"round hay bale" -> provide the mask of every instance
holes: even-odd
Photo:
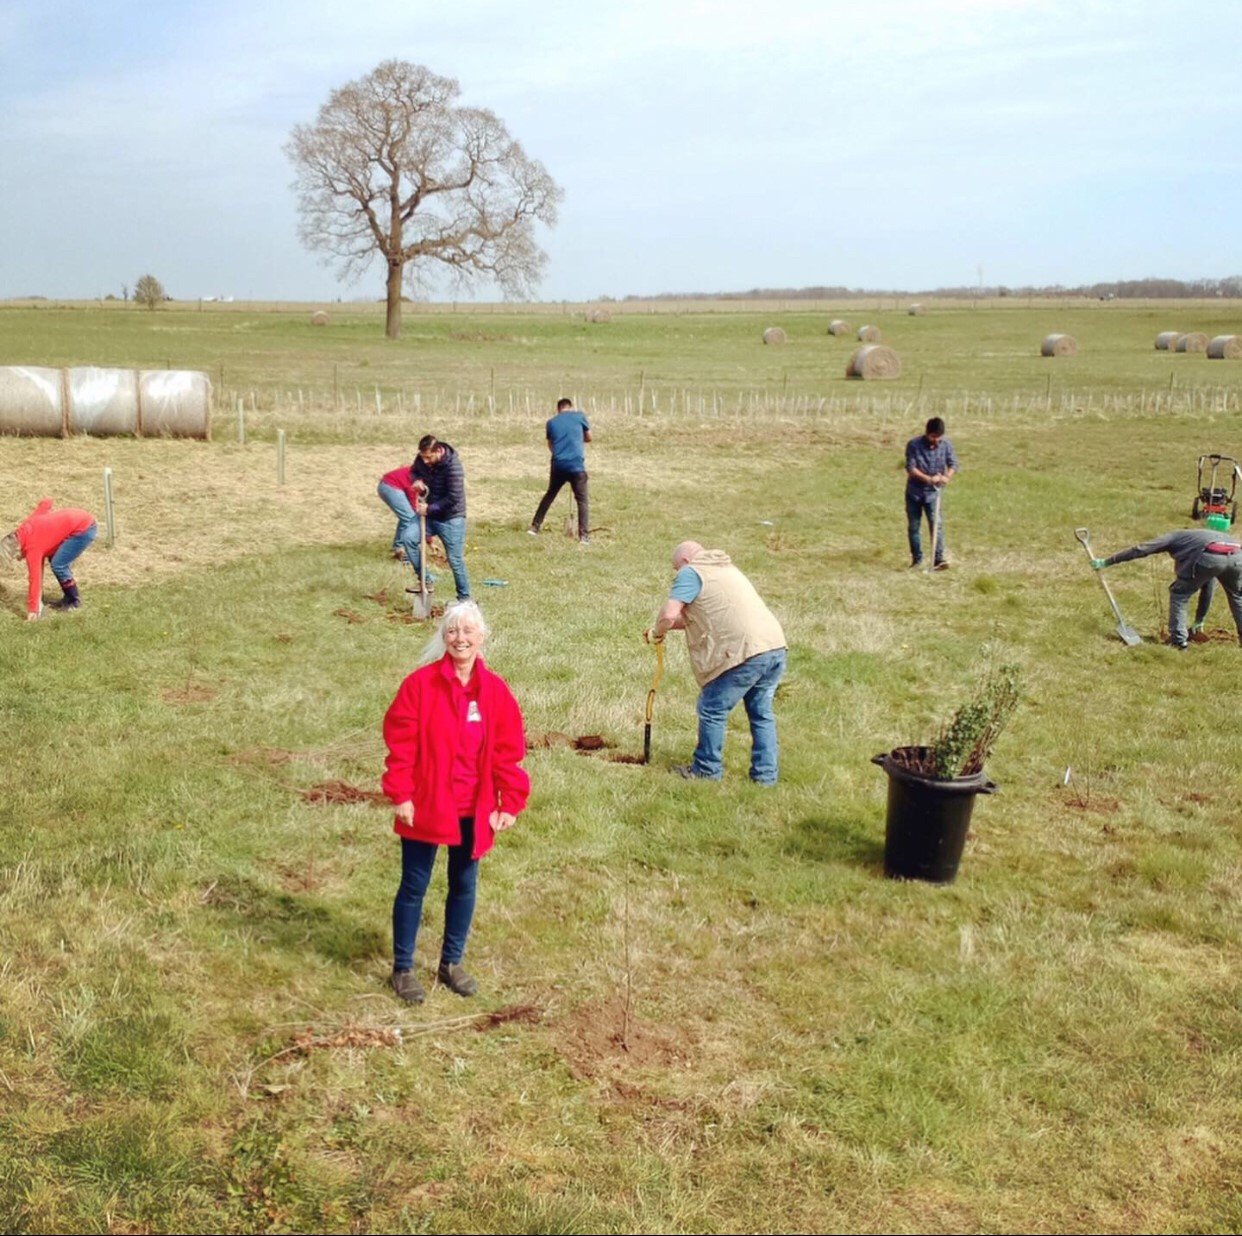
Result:
[[[164,370],[140,371],[85,366],[61,369],[0,368],[0,433],[15,433],[36,436],[63,436],[73,433],[101,436],[122,435],[210,438],[211,383],[204,372]]]
[[[915,303],[910,306],[907,313],[911,316],[918,316],[924,314],[924,309],[921,304]]]
[[[124,435],[139,433],[138,376],[136,371],[87,366],[68,369],[69,412],[68,426],[69,432],[96,436]]]
[[[848,323],[839,319],[834,319],[829,324],[827,334],[834,336],[841,336],[849,333],[850,328]]]
[[[586,315],[586,319],[589,323],[596,324],[606,324],[611,323],[612,319],[611,313],[608,309],[596,307],[587,311]]]
[[[61,436],[64,432],[62,370],[50,368],[14,366],[0,369],[0,433],[36,436]]]
[[[765,345],[780,345],[787,342],[787,336],[785,331],[779,327],[768,327],[763,333],[762,340]]]
[[[313,326],[321,327],[329,325],[329,316],[327,312],[323,310],[317,310],[311,316],[310,321]]]
[[[1176,345],[1176,351],[1180,353],[1203,353],[1207,350],[1209,342],[1207,335],[1201,332],[1190,332],[1179,336]]]
[[[1242,336],[1234,335],[1221,335],[1213,338],[1209,343],[1207,349],[1207,358],[1212,359],[1242,359]]]
[[[1156,336],[1155,345],[1155,350],[1175,350],[1177,340],[1180,336],[1180,332],[1176,331],[1165,331],[1160,333]]]
[[[860,342],[867,343],[879,343],[882,337],[879,328],[871,325],[863,325],[858,330],[857,337]]]
[[[1077,356],[1077,344],[1075,338],[1067,334],[1049,334],[1043,341],[1041,348],[1041,355],[1045,357]]]
[[[846,369],[846,377],[867,380],[880,380],[897,378],[900,374],[901,368],[899,357],[891,348],[882,345],[870,344],[857,348]]]
[[[199,371],[154,370],[140,372],[141,435],[209,440],[212,387],[206,373]]]

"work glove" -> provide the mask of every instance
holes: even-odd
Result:
[[[1105,568],[1106,564],[1106,560],[1099,558],[1091,558],[1091,566],[1097,571]]]

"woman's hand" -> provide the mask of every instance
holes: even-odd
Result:
[[[491,811],[489,818],[489,823],[493,830],[498,832],[506,830],[514,824],[516,820],[516,816],[500,810]]]
[[[396,820],[408,827],[413,826],[413,805],[412,801],[406,801],[396,805],[394,812]]]

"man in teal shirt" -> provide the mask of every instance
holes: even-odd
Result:
[[[537,536],[549,509],[563,486],[568,483],[576,500],[578,515],[578,541],[589,545],[588,499],[584,444],[591,441],[590,426],[584,414],[574,408],[571,399],[561,398],[558,402],[556,415],[546,422],[546,439],[551,456],[550,477],[548,487],[540,502],[528,532]]]

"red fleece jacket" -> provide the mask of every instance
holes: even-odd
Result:
[[[412,800],[414,811],[412,828],[394,820],[394,831],[409,839],[446,845],[461,844],[459,814],[454,795],[453,771],[460,731],[451,689],[454,667],[447,653],[440,661],[417,669],[404,680],[384,718],[383,733],[388,752],[382,788],[394,805]],[[529,777],[520,764],[525,755],[524,725],[519,706],[504,681],[478,658],[473,671],[479,680],[478,704],[485,733],[479,759],[474,835],[473,858],[480,858],[492,848],[495,836],[488,817],[498,809],[516,816],[525,808],[530,789]]]
[[[95,523],[95,517],[83,509],[65,508],[54,511],[52,498],[44,498],[15,531],[27,566],[29,579],[28,612],[38,613],[42,600],[42,578],[44,564],[66,539],[85,530]]]

